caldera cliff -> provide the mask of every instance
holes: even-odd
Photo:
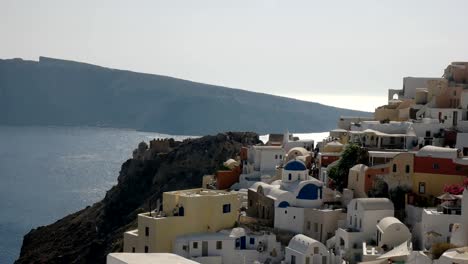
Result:
[[[260,143],[256,133],[227,132],[213,136],[207,136],[182,142],[170,142],[170,150],[166,153],[142,149],[146,153],[134,153],[137,157],[126,161],[122,166],[118,180],[118,184],[110,189],[103,200],[65,217],[52,224],[31,230],[24,238],[19,259],[14,263],[105,263],[106,255],[111,252],[122,251],[123,241],[123,232],[136,226],[137,214],[148,210],[150,204],[155,204],[157,200],[161,198],[163,192],[181,189],[197,188],[201,186],[203,175],[212,173],[227,159],[236,156],[242,146]]]

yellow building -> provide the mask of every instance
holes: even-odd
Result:
[[[389,190],[397,187],[404,187],[411,188],[413,183],[414,165],[414,153],[400,153],[395,156],[388,165],[390,171],[382,179],[388,184]]]
[[[237,221],[240,204],[237,194],[224,191],[200,189],[184,190],[163,193],[163,210],[159,212],[145,213],[138,215],[138,228],[124,233],[124,252],[172,252],[173,242],[177,236],[196,233],[211,232],[216,232],[220,230],[233,227]]]

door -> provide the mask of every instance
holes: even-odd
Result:
[[[202,241],[202,256],[208,256],[208,242],[206,241]]]
[[[246,249],[246,237],[244,236],[242,236],[240,242],[240,249]]]
[[[457,111],[453,111],[453,126],[457,126],[458,112]]]

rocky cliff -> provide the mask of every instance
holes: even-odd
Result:
[[[147,150],[149,154],[140,156],[145,158],[136,158],[128,160],[123,164],[118,179],[118,184],[109,190],[103,200],[47,226],[39,227],[30,231],[24,238],[20,256],[16,263],[105,263],[105,258],[108,253],[122,250],[123,232],[135,227],[137,214],[148,210],[150,204],[155,204],[157,199],[161,198],[163,192],[184,189],[201,187],[202,175],[213,173],[226,159],[236,156],[239,152],[241,146],[259,143],[258,135],[254,133],[233,133],[229,132],[185,141],[177,144],[172,144],[168,153],[163,153]]]

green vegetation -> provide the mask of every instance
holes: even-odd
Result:
[[[368,165],[368,152],[365,148],[361,148],[361,147],[355,144],[349,144],[345,149],[342,154],[341,159],[339,160],[337,165],[333,167],[328,170],[328,176],[332,181],[334,186],[340,191],[347,187],[348,183],[348,174],[350,168],[357,164],[361,164]]]
[[[437,243],[432,246],[431,249],[432,258],[435,259],[439,259],[442,254],[446,251],[453,248],[456,248],[456,246],[452,244],[448,243]]]

